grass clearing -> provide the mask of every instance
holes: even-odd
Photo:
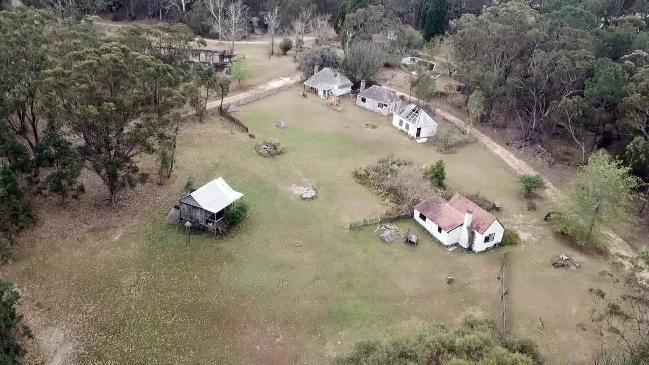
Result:
[[[29,314],[39,343],[75,344],[64,363],[185,364],[244,364],[327,363],[361,339],[382,339],[403,335],[434,321],[453,326],[463,314],[479,313],[496,318],[499,312],[498,275],[502,253],[510,252],[510,331],[534,339],[552,364],[587,363],[597,338],[576,328],[579,322],[587,323],[592,304],[587,288],[609,286],[598,274],[606,265],[603,259],[582,255],[557,242],[542,220],[546,208],[541,201],[538,212],[527,212],[517,179],[503,163],[478,144],[467,145],[451,155],[440,155],[431,145],[416,144],[390,126],[390,120],[358,108],[345,97],[341,113],[325,108],[317,97],[302,98],[293,89],[241,108],[238,116],[248,124],[257,140],[232,132],[211,120],[186,126],[180,138],[176,173],[166,185],[149,184],[123,196],[121,211],[108,211],[103,205],[103,196],[90,194],[66,208],[55,208],[43,201],[37,210],[40,222],[24,236],[15,262],[0,269],[0,273],[25,291],[24,311]],[[498,219],[520,233],[525,243],[480,254],[444,250],[410,220],[396,222],[401,229],[419,233],[420,245],[414,248],[398,243],[387,245],[377,238],[373,226],[351,231],[345,227],[353,219],[381,214],[383,207],[375,195],[353,180],[353,170],[390,154],[424,167],[442,158],[447,166],[447,185],[459,191],[478,192],[504,205]],[[166,224],[164,218],[190,175],[198,185],[222,175],[234,189],[243,192],[250,206],[249,219],[225,238],[202,234],[193,235],[188,246],[184,230]],[[279,139],[287,153],[268,160],[257,155],[253,147],[263,139]],[[584,268],[575,274],[551,268],[550,259],[563,252],[577,259]],[[313,201],[301,201],[289,191],[292,184],[315,184],[320,195]],[[50,361],[62,347],[54,346],[52,352],[41,346],[42,357]],[[52,337],[53,330],[63,331],[68,342]],[[276,128],[277,120],[287,121],[288,129]],[[456,277],[454,285],[446,285],[446,276]],[[375,130],[364,127],[365,122],[379,126]],[[546,328],[536,329],[541,316]]]

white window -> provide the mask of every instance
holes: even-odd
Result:
[[[494,240],[495,238],[495,233],[493,233],[485,237],[484,242],[487,243],[488,243]]]
[[[403,120],[399,119],[399,126],[402,127],[403,125]]]
[[[364,103],[366,103],[366,98],[365,97],[361,97],[361,101]]]
[[[423,213],[419,213],[419,217],[421,220],[425,222],[427,218],[426,217]]]
[[[405,130],[408,131],[409,131],[409,123],[405,123]]]
[[[387,107],[387,104],[382,103],[378,103],[378,108],[382,108],[380,109]]]

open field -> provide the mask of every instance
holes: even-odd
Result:
[[[89,195],[65,208],[53,208],[49,201],[37,202],[39,222],[24,236],[15,262],[0,269],[1,276],[16,282],[26,296],[22,306],[35,332],[44,359],[51,363],[148,364],[256,364],[329,363],[332,357],[350,349],[356,341],[404,335],[435,320],[453,326],[463,314],[478,313],[497,319],[500,311],[498,278],[502,254],[509,251],[510,331],[535,340],[551,364],[586,364],[598,343],[591,333],[578,329],[579,322],[590,328],[589,314],[593,303],[587,291],[591,287],[616,290],[598,273],[607,267],[603,259],[579,254],[557,241],[542,219],[547,207],[540,201],[538,212],[527,212],[515,177],[502,162],[475,143],[449,155],[439,155],[432,146],[415,144],[389,125],[389,120],[356,107],[345,97],[341,113],[326,109],[314,96],[304,99],[293,89],[241,108],[240,115],[258,139],[250,139],[213,121],[185,126],[179,144],[177,171],[164,187],[151,183],[125,195],[119,211],[106,209],[100,195]],[[517,229],[526,241],[520,246],[493,250],[483,254],[469,254],[459,250],[447,252],[409,220],[396,223],[402,228],[418,232],[421,242],[415,249],[401,244],[386,245],[377,238],[373,226],[351,232],[345,227],[351,220],[380,214],[382,206],[377,197],[355,182],[350,174],[355,168],[391,154],[426,166],[443,157],[447,166],[449,185],[458,190],[479,193],[504,205],[499,217],[506,227]],[[237,190],[243,192],[251,208],[251,218],[226,238],[194,235],[188,247],[184,232],[166,224],[164,218],[189,176],[199,184],[221,175]],[[268,138],[278,138],[288,153],[273,159],[263,159],[253,151],[254,145]],[[553,270],[550,259],[563,252],[583,263],[581,272]],[[317,200],[304,203],[291,195],[291,184],[316,184],[320,195]],[[274,127],[278,119],[288,122],[287,130]],[[455,276],[456,284],[448,286],[445,277]],[[365,123],[377,125],[376,129],[366,128]]]

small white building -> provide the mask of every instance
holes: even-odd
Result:
[[[413,104],[410,104],[401,109],[393,115],[393,126],[406,133],[418,142],[426,142],[428,138],[434,136],[437,132],[438,125],[437,122],[418,106]]]
[[[426,60],[419,57],[411,56],[407,57],[402,58],[401,62],[402,66],[411,67],[415,67],[413,66],[419,65],[426,68],[431,71],[435,71],[436,65],[436,63],[432,61]]]
[[[328,98],[332,96],[341,96],[352,92],[352,82],[340,72],[329,68],[324,68],[314,74],[314,75],[304,82],[304,86],[312,90],[322,98]]]
[[[243,194],[234,190],[220,177],[202,186],[179,200],[179,205],[173,209],[178,209],[178,222],[182,224],[185,222],[189,222],[208,231],[217,231],[218,225],[232,207],[235,202],[241,198]]]
[[[504,232],[504,227],[494,216],[460,194],[455,194],[448,202],[440,197],[429,199],[414,207],[414,219],[445,246],[458,244],[465,249],[480,252],[499,244],[502,240]]]
[[[400,109],[401,104],[401,100],[393,90],[378,85],[374,85],[360,92],[357,96],[356,104],[361,107],[386,116],[392,115]]]

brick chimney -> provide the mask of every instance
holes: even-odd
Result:
[[[472,220],[472,216],[473,214],[471,210],[469,209],[468,209],[465,214],[464,217],[464,221],[463,226],[467,228],[469,230],[471,230]]]
[[[361,80],[360,84],[360,88],[359,92],[363,92],[365,90],[366,86],[366,80]]]
[[[320,69],[320,66],[316,64],[314,67],[314,75],[318,73]]]

